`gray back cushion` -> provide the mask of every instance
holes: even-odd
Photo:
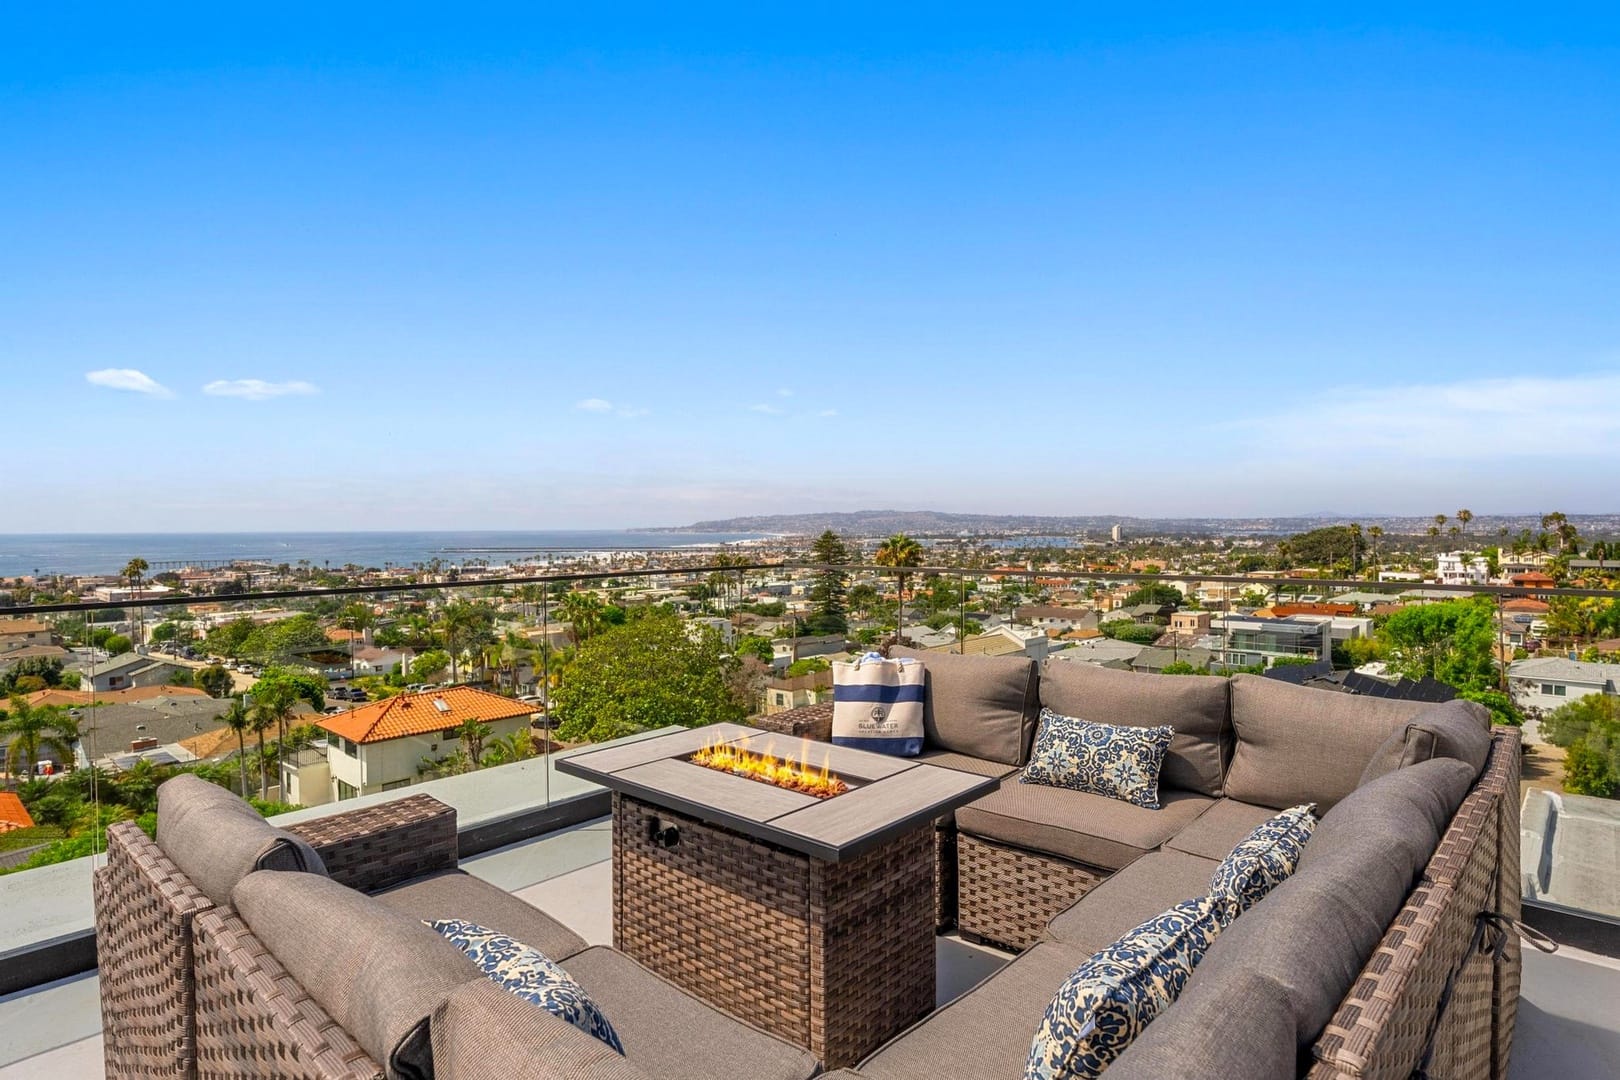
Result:
[[[891,657],[910,657],[922,661],[926,670],[925,711],[925,745],[1013,766],[1026,763],[1039,713],[1038,670],[1034,660],[1020,656],[987,657],[926,652],[898,646],[891,649]]]
[[[1244,802],[1279,809],[1313,801],[1323,813],[1352,791],[1386,739],[1431,705],[1368,697],[1293,685],[1256,675],[1244,674],[1231,678],[1232,721],[1237,740],[1227,778],[1226,795]]]
[[[1222,796],[1224,773],[1229,758],[1230,730],[1226,679],[1214,677],[1156,675],[1114,670],[1083,662],[1052,660],[1045,665],[1040,682],[1040,705],[1064,715],[1106,724],[1146,727],[1168,724],[1176,731],[1161,773],[1161,785],[1218,797]]]
[[[390,1080],[424,1080],[434,1075],[429,1018],[455,988],[484,977],[465,955],[417,919],[392,910],[371,897],[314,874],[260,873],[247,875],[233,891],[233,905],[257,938],[314,1000],[376,1061],[382,1063]]]
[[[1178,999],[1109,1070],[1110,1080],[1146,1077],[1294,1076],[1296,1055],[1315,1042],[1349,991],[1403,904],[1474,779],[1468,764],[1437,758],[1382,777],[1345,799],[1323,818],[1307,844],[1297,871],[1220,934]]]
[[[300,837],[270,825],[250,804],[226,789],[188,774],[179,774],[158,788],[157,844],[206,896],[219,906],[228,906],[232,890],[244,877],[257,870],[301,871],[325,875],[326,871],[318,854]]]
[[[1477,703],[1459,699],[1428,707],[1408,723],[1390,734],[1361,775],[1358,786],[1394,771],[1436,757],[1448,757],[1471,764],[1477,772],[1483,769],[1491,746],[1489,710]]]

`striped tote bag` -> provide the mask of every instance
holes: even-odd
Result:
[[[886,659],[873,652],[850,662],[836,662],[832,665],[834,688],[832,743],[897,756],[916,756],[921,753],[924,737],[925,665],[913,659]]]

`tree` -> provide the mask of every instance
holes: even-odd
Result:
[[[147,561],[140,557],[136,557],[129,560],[122,572],[122,576],[127,580],[132,591],[139,589],[145,574],[149,568]],[[137,607],[138,623],[141,614],[143,609]]]
[[[420,683],[434,683],[440,681],[451,666],[451,657],[443,650],[434,649],[421,653],[411,661],[409,671],[412,681]]]
[[[792,678],[812,673],[830,670],[830,661],[822,657],[810,657],[794,661],[786,668],[785,673],[787,677]]]
[[[1378,552],[1378,542],[1384,535],[1384,531],[1382,527],[1377,525],[1372,525],[1367,531],[1368,536],[1372,537],[1372,550],[1373,560],[1375,568],[1379,565]]]
[[[841,567],[849,561],[849,553],[846,545],[834,531],[828,529],[821,534],[812,545],[811,554],[814,561],[824,567],[817,571],[809,595],[814,607],[806,627],[814,634],[844,634],[848,629],[846,598],[848,587],[848,575]]]
[[[231,695],[234,687],[234,681],[230,671],[221,665],[209,665],[197,670],[193,678],[194,684],[212,697],[222,699]]]
[[[569,625],[569,637],[577,645],[583,644],[602,630],[604,602],[595,593],[575,591],[565,595],[558,605],[558,617]]]
[[[906,572],[905,568],[921,565],[923,549],[917,541],[903,533],[896,533],[884,540],[874,554],[874,561],[877,565],[899,569],[898,586],[896,640],[903,640]]]
[[[761,635],[749,634],[738,637],[733,651],[738,657],[752,656],[767,664],[771,663],[774,658],[774,649],[770,639]]]
[[[1430,677],[1463,691],[1495,689],[1498,673],[1493,653],[1495,639],[1494,608],[1488,596],[1406,607],[1389,616],[1377,633],[1388,655],[1391,669],[1413,679]]]
[[[246,733],[253,728],[253,719],[241,699],[235,699],[221,718],[224,725],[236,734],[238,741],[238,759],[240,775],[240,792],[245,798],[248,790],[246,766],[245,739]]]
[[[1103,622],[1100,627],[1103,634],[1110,638],[1138,644],[1152,644],[1163,632],[1161,627],[1138,624],[1129,619],[1120,618]]]
[[[0,711],[0,736],[8,740],[4,760],[6,770],[14,787],[19,783],[19,775],[31,779],[42,749],[53,753],[65,763],[73,760],[73,744],[79,737],[77,723],[59,706],[32,706],[19,694],[12,694],[6,708]]]
[[[1172,586],[1157,582],[1150,582],[1143,585],[1125,597],[1122,605],[1128,607],[1140,604],[1150,604],[1161,607],[1165,605],[1179,606],[1185,602],[1183,594]]]
[[[1564,785],[1566,792],[1610,798],[1620,797],[1620,699],[1613,695],[1591,694],[1567,703],[1543,717],[1540,723],[1540,731],[1550,742],[1567,750]]]
[[[860,618],[870,618],[879,607],[881,599],[876,589],[871,585],[863,582],[850,587],[846,598],[850,611]]]
[[[287,736],[286,725],[300,702],[308,703],[318,713],[324,708],[326,687],[322,680],[312,675],[291,668],[272,666],[265,670],[250,692],[254,705],[255,721],[262,719],[265,727],[273,722],[277,730],[277,751],[278,785],[282,782]]]
[[[568,741],[602,741],[670,724],[693,727],[721,721],[740,721],[748,712],[747,703],[738,700],[728,683],[728,675],[739,661],[725,650],[718,632],[706,627],[696,633],[672,611],[653,609],[644,616],[584,641],[563,673],[562,685],[553,693],[555,713],[560,721],[559,736]]]
[[[121,634],[111,634],[104,639],[101,647],[111,655],[115,656],[130,652],[133,648],[133,642],[129,637]]]
[[[490,725],[469,718],[457,730],[463,751],[471,762],[481,762],[483,755],[485,742],[491,735],[493,731]]]
[[[61,661],[52,657],[41,657],[35,656],[16,661],[10,668],[0,673],[0,697],[15,692],[32,692],[21,688],[20,684],[23,679],[37,680],[38,686],[29,685],[34,690],[60,686],[64,677],[64,669]]]
[[[1310,566],[1331,567],[1341,561],[1348,560],[1351,573],[1358,568],[1367,545],[1358,526],[1327,526],[1289,537],[1286,543],[1288,553],[1294,561]],[[1279,543],[1279,553],[1283,552],[1283,545]]]
[[[1455,516],[1460,525],[1462,532],[1466,533],[1468,526],[1474,518],[1473,511],[1466,509],[1460,509],[1456,512]]]

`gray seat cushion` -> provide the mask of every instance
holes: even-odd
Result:
[[[232,889],[249,874],[258,870],[300,871],[325,875],[325,867],[315,850],[300,837],[270,825],[250,804],[225,788],[185,773],[159,786],[156,843],[208,898],[221,907],[229,905]]]
[[[628,1061],[651,1076],[667,1080],[719,1080],[731,1077],[748,1077],[752,1080],[806,1080],[819,1066],[808,1053],[714,1009],[609,947],[597,946],[573,956],[563,966],[592,997],[620,1037]]]
[[[542,952],[550,959],[560,962],[588,947],[587,943],[577,934],[538,908],[481,879],[459,870],[448,870],[426,875],[377,894],[376,898],[389,908],[419,920],[465,919],[501,933]]]
[[[1297,871],[1219,935],[1173,1008],[1155,1020],[1141,1039],[1115,1063],[1121,1077],[1293,1076],[1296,1055],[1315,1041],[1340,1005],[1409,894],[1474,777],[1468,764],[1437,758],[1388,775],[1355,792],[1324,817],[1307,844]],[[1211,1042],[1211,1024],[1221,1037],[1243,1044],[1240,1056]],[[1233,1063],[1253,1060],[1253,1067],[1224,1072]]]
[[[891,656],[919,659],[926,669],[925,711],[925,746],[1016,766],[1026,762],[1038,714],[1038,668],[1033,660],[1019,656],[996,657],[956,655],[923,651],[897,646],[891,649]]]
[[[1072,906],[1051,920],[1046,937],[1075,947],[1089,954],[1100,950],[1140,924],[1183,901],[1209,894],[1210,879],[1218,862],[1178,851],[1162,850],[1144,856],[1102,882]]]
[[[1223,795],[1223,776],[1230,754],[1231,735],[1226,680],[1221,678],[1156,675],[1113,670],[1082,662],[1055,660],[1046,663],[1040,682],[1040,705],[1064,715],[1104,724],[1149,727],[1169,724],[1176,733],[1164,763],[1160,784],[1215,797]]]
[[[1277,810],[1269,807],[1257,806],[1229,798],[1219,801],[1168,841],[1166,847],[1217,861],[1226,858],[1237,844],[1246,838],[1255,827],[1277,814]]]
[[[1183,790],[1160,790],[1161,809],[1152,810],[1093,794],[1022,782],[1010,777],[995,791],[956,811],[957,830],[968,834],[1108,870],[1118,870],[1165,843],[1216,801],[1206,796]]]
[[[939,1080],[944,1077],[1015,1079],[1023,1076],[1033,1036],[1047,1006],[1065,980],[1090,955],[1086,951],[1056,942],[1041,942],[966,993],[886,1044],[857,1066],[860,1076],[877,1080]]]
[[[1356,787],[1362,774],[1388,736],[1431,706],[1427,703],[1374,698],[1294,685],[1245,673],[1231,678],[1232,718],[1237,740],[1226,782],[1226,795],[1253,804],[1281,809],[1314,801],[1323,814]]]
[[[1459,699],[1430,706],[1405,725],[1390,734],[1361,775],[1358,786],[1391,772],[1434,757],[1448,757],[1467,762],[1478,772],[1483,769],[1491,744],[1489,710],[1477,703]]]
[[[1011,776],[1019,771],[1018,766],[945,750],[927,748],[915,759],[920,762],[994,778]]]
[[[464,954],[418,920],[387,907],[373,898],[317,875],[257,872],[242,879],[232,894],[233,903],[246,925],[303,989],[383,1068],[390,1079],[414,1080],[434,1076],[429,1018],[455,988],[484,976]]]
[[[649,1074],[580,1029],[486,979],[476,980],[454,990],[433,1014],[430,1025],[433,1057],[437,1077],[448,1080],[460,1077],[499,1077],[508,1080],[567,1080],[588,1077],[594,1080],[655,1080]]]

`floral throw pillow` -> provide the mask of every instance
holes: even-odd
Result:
[[[583,988],[565,971],[539,951],[475,923],[463,920],[423,921],[467,955],[487,977],[499,985],[596,1038],[622,1055],[623,1049],[615,1030]]]
[[[1026,1080],[1080,1080],[1099,1076],[1157,1016],[1174,1003],[1195,968],[1225,924],[1212,897],[1205,897],[1183,902],[1135,928],[1085,961],[1065,982],[1050,1003],[1032,1041],[1025,1074]]]
[[[1158,790],[1160,770],[1175,731],[1168,725],[1149,728],[1107,725],[1070,717],[1043,708],[1030,760],[1020,778],[1021,782],[1066,788],[1105,796],[1150,809],[1159,809]]]
[[[1257,826],[1216,868],[1211,881],[1211,893],[1216,900],[1228,907],[1228,918],[1234,918],[1261,900],[1274,888],[1294,872],[1304,847],[1316,827],[1315,804],[1304,804],[1287,809]]]

